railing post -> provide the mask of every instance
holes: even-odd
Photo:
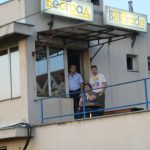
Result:
[[[144,79],[144,85],[145,97],[146,110],[147,112],[149,109],[149,102],[148,98],[147,85],[147,79]]]
[[[86,111],[85,107],[86,99],[85,94],[85,90],[83,88],[82,93],[82,99],[83,103],[82,101],[83,105],[83,117],[86,118]]]
[[[43,100],[41,98],[40,102],[41,110],[41,123],[42,125],[44,121],[43,118]]]

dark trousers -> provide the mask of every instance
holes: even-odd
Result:
[[[105,93],[101,93],[103,94],[98,94],[97,99],[97,104],[101,105],[101,109],[105,109]],[[104,110],[100,111],[101,114],[103,115],[104,114]]]
[[[75,113],[78,111],[79,105],[80,93],[80,89],[73,91],[71,90],[69,91],[71,99],[72,98],[73,98],[74,104],[74,113]]]

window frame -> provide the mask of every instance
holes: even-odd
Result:
[[[7,146],[2,146],[1,145],[0,150],[7,150]]]
[[[150,56],[147,56],[147,63],[148,69],[147,67],[148,70],[149,75],[150,73],[150,68],[149,70],[150,66]]]
[[[139,72],[139,66],[138,55],[134,54],[126,54],[126,63],[127,71],[130,72]],[[132,60],[132,69],[129,69],[128,64],[128,58],[131,58]]]
[[[12,76],[11,61],[11,52],[9,51],[13,48],[16,48],[17,46],[18,50],[17,50],[19,53],[19,74],[20,72],[20,55],[19,48],[18,44],[16,44],[6,47],[2,47],[4,48],[0,49],[0,51],[5,51],[6,50],[8,54],[8,57],[9,61],[8,59],[9,66],[9,70],[10,70],[9,74],[10,82],[10,96],[11,94],[10,98],[5,98],[0,100],[0,102],[8,100],[11,100],[16,99],[21,97],[21,91],[20,92],[19,96],[17,96],[13,97],[12,94],[13,96],[12,91]],[[19,75],[19,85],[20,83],[20,73]],[[9,0],[11,1],[13,0]],[[21,86],[20,89],[21,90]]]
[[[46,73],[48,78],[47,78],[49,82],[48,83],[48,97],[56,97],[54,96],[52,96],[51,81],[50,83],[51,79],[51,71],[52,73],[50,66],[50,59],[54,57],[56,57],[62,55],[63,55],[64,65],[64,71],[65,87],[66,91],[65,93],[66,95],[69,91],[68,80],[68,68],[65,66],[68,66],[67,50],[67,49],[64,48],[54,47],[47,46],[45,49],[46,50],[46,54],[47,68],[47,73]],[[54,56],[50,57],[50,51],[51,47],[52,49],[56,49],[57,50],[58,48],[57,56]],[[37,95],[37,87],[36,90],[36,97],[37,99],[41,98],[41,97]],[[63,54],[59,54],[60,51],[58,50],[62,49],[63,50]],[[57,95],[55,96],[57,97]],[[47,97],[46,95],[45,97]],[[36,76],[37,78],[37,75]]]
[[[100,6],[100,0],[91,0],[91,4],[92,2],[94,6]]]

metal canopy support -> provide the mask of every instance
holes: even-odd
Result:
[[[133,48],[136,40],[136,36],[139,34],[133,34],[131,38],[132,42],[131,40],[131,47]]]
[[[91,59],[93,59],[95,56],[100,50],[102,48],[101,45],[103,45],[108,43],[109,44],[112,42],[120,40],[131,37],[132,41],[131,43],[131,47],[133,47],[135,42],[137,33],[129,30],[129,31],[112,27],[105,26],[92,24],[88,23],[81,23],[83,24],[79,24],[72,26],[62,28],[38,32],[37,36],[38,43],[42,43],[46,45],[46,44],[51,43],[56,40],[56,41],[60,41],[61,40],[63,44],[62,46],[66,46],[66,48],[72,45],[72,43],[77,43],[82,41],[83,42],[87,44],[87,48],[91,48],[100,45],[100,49],[98,49],[96,53],[93,55]],[[90,42],[95,41],[97,40],[97,44],[93,45],[90,45]],[[102,41],[103,43],[100,42]]]
[[[105,44],[101,44],[99,48],[91,58],[90,56],[90,60],[92,63],[92,61],[97,54],[102,48],[104,45]]]
[[[129,34],[127,35],[123,35],[125,36],[115,39],[109,38],[108,41],[101,43],[98,41],[98,44],[90,46],[88,47],[91,48],[96,46],[100,46],[93,56],[91,57],[90,58],[90,62],[91,60],[91,63],[94,58],[102,48],[105,44],[111,44],[109,43],[121,40],[128,38],[131,38],[132,40],[131,47],[133,47],[135,42],[136,36],[138,34]]]
[[[101,43],[98,41],[98,44],[95,44],[88,47],[90,48],[94,48],[92,47],[98,46],[104,44],[111,44],[109,43],[113,42],[124,39],[131,37],[132,38],[133,37],[132,34],[128,34],[124,35],[122,37],[116,38],[111,38],[113,37],[108,38],[108,41]],[[90,41],[89,40],[89,42],[90,42]],[[89,45],[90,45],[90,44],[89,43]]]

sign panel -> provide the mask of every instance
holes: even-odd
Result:
[[[124,28],[134,30],[136,31],[147,32],[147,17],[146,15],[130,12],[118,9],[106,6],[105,9],[104,22],[107,26],[108,25]]]
[[[45,13],[47,13],[61,16],[73,18],[83,20],[89,21],[93,21],[93,4],[91,3],[86,2],[82,1],[77,1],[73,0],[69,1],[59,0],[41,0],[41,10]]]

